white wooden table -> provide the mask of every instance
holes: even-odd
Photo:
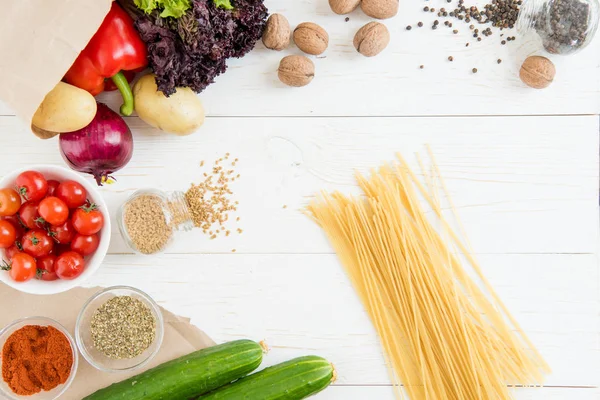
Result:
[[[296,47],[281,53],[267,51],[261,44],[247,58],[231,61],[229,71],[201,95],[209,116],[203,129],[190,137],[177,138],[149,128],[135,116],[127,119],[135,135],[135,154],[128,167],[116,174],[119,183],[101,188],[112,213],[138,187],[159,187],[169,190],[183,189],[201,178],[200,160],[212,161],[228,152],[240,159],[237,170],[243,178],[233,185],[244,233],[212,241],[197,231],[181,237],[166,255],[150,257],[135,256],[126,248],[115,225],[107,262],[88,285],[132,285],[147,291],[166,308],[189,317],[218,342],[242,338],[265,339],[273,349],[265,359],[268,365],[311,352],[329,358],[339,370],[339,380],[317,399],[393,399],[377,336],[321,230],[299,211],[319,189],[354,191],[353,169],[366,170],[392,158],[397,150],[410,159],[430,143],[476,252],[489,279],[553,368],[544,389],[515,389],[516,399],[548,399],[591,400],[600,398],[600,287],[598,215],[600,78],[600,39],[576,56],[552,57],[558,71],[555,83],[542,92],[526,88],[518,79],[519,64],[539,46],[533,37],[500,46],[497,34],[479,43],[471,39],[464,24],[455,22],[459,35],[444,27],[436,30],[415,27],[419,20],[430,26],[435,16],[421,12],[423,3],[441,8],[446,2],[402,2],[398,18],[386,22],[393,35],[387,51],[372,59],[363,58],[352,48],[353,33],[368,20],[359,10],[350,15],[349,22],[331,12],[325,0],[270,0],[270,11],[284,13],[292,24],[313,20],[328,29],[331,38],[328,53],[315,59],[316,77],[308,87],[293,90],[278,83],[275,71],[281,56],[300,53]],[[56,140],[42,141],[35,138],[7,107],[0,105],[0,174],[33,163],[62,163]],[[112,107],[118,104],[114,96],[103,97]]]

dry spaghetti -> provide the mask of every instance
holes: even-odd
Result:
[[[386,355],[398,399],[404,395],[398,384],[403,383],[406,392],[411,400],[466,400],[511,399],[510,385],[540,385],[549,368],[490,286],[476,261],[443,216],[436,187],[446,188],[434,163],[432,174],[424,173],[426,184],[421,183],[402,157],[398,156],[399,162],[379,168],[368,178],[358,174],[357,180],[366,198],[348,197],[340,193],[324,194],[309,205],[308,213],[323,228],[341,260],[377,331]],[[481,285],[471,278],[474,271]],[[461,261],[457,250],[464,256],[466,262]],[[426,208],[422,205],[421,199],[425,199]]]

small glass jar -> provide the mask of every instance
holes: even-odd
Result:
[[[599,5],[598,0],[523,0],[517,22],[517,28],[522,35],[532,30],[538,34],[546,51],[553,54],[572,54],[582,49],[590,43],[598,27],[599,11]]]
[[[161,253],[172,243],[176,231],[189,231],[194,227],[191,214],[184,193],[180,191],[166,192],[153,189],[143,189],[135,192],[122,204],[118,211],[117,220],[120,231],[127,245],[137,253],[147,255]]]

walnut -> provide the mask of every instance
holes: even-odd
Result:
[[[275,13],[268,18],[262,38],[263,44],[270,49],[279,51],[288,47],[290,43],[291,29],[288,21],[285,16]]]
[[[398,11],[399,5],[399,0],[363,0],[361,4],[361,8],[365,14],[371,17],[379,19],[385,19],[390,18],[396,15]]]
[[[329,4],[333,12],[340,15],[347,14],[355,10],[359,5],[361,0],[329,0]]]
[[[367,57],[372,57],[378,54],[388,46],[390,39],[390,34],[386,26],[378,22],[373,21],[360,28],[355,35],[353,43],[358,52]]]
[[[291,55],[283,58],[280,63],[278,70],[278,76],[281,82],[289,86],[300,87],[307,85],[312,81],[315,71],[315,67],[312,61],[307,57],[299,55]]]
[[[554,64],[547,58],[540,56],[529,56],[524,62],[521,67],[519,75],[522,81],[527,85],[533,88],[540,89],[548,87],[553,81],[556,72]]]
[[[315,55],[321,54],[327,49],[329,38],[328,33],[323,28],[316,24],[311,22],[305,22],[298,25],[294,31],[293,36],[295,42],[299,49],[308,54]]]

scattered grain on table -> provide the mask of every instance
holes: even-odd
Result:
[[[228,221],[231,213],[236,212],[239,202],[232,199],[233,193],[231,189],[230,184],[240,177],[240,174],[236,174],[234,167],[239,160],[237,157],[227,165],[227,163],[230,159],[230,154],[226,152],[225,156],[216,160],[211,169],[211,173],[203,173],[204,179],[200,182],[192,184],[185,194],[185,198],[191,215],[194,226],[203,230],[211,239],[215,239],[220,236],[229,236],[229,231],[223,227]]]

